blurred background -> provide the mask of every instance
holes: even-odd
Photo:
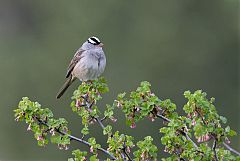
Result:
[[[69,151],[58,150],[55,145],[49,144],[45,149],[38,146],[31,132],[26,131],[27,127],[26,123],[18,123],[14,121],[13,111],[23,96],[28,96],[31,100],[39,102],[44,107],[48,107],[53,111],[56,118],[65,117],[69,122],[69,127],[74,135],[79,136],[81,128],[80,119],[76,114],[72,112],[69,105],[72,93],[80,83],[76,81],[59,101],[55,99],[55,95],[65,80],[66,69],[77,48],[89,37],[94,35],[100,38],[105,45],[104,49],[107,57],[107,66],[103,75],[107,79],[110,91],[98,105],[104,110],[106,103],[111,104],[119,92],[135,90],[141,81],[146,80],[151,82],[153,91],[162,99],[169,98],[177,104],[178,109],[182,114],[182,107],[186,101],[183,96],[184,91],[201,89],[207,92],[209,97],[215,97],[217,109],[220,115],[227,117],[231,128],[239,132],[239,97],[239,33],[238,29],[239,13],[238,0],[215,0],[211,1],[207,0],[196,1],[190,0],[178,1],[180,0],[166,1],[154,0],[150,1],[138,0],[125,1],[111,0],[100,1],[96,0],[74,0],[70,1],[60,0],[0,0],[0,71],[1,75],[0,84],[1,96],[0,107],[0,160],[25,160],[64,161],[71,156],[71,150],[78,148],[86,151],[86,147],[76,143],[72,143]],[[119,121],[113,125],[115,130],[135,136],[135,141],[142,139],[147,135],[153,135],[155,143],[160,151],[164,148],[160,143],[159,129],[162,125],[160,121],[152,123],[148,120],[141,121],[134,130],[125,125],[124,116],[120,110],[115,110]],[[93,133],[99,143],[104,143],[106,138],[98,126],[92,126]],[[240,136],[232,138],[231,145],[240,151]],[[161,152],[159,158],[165,155]]]

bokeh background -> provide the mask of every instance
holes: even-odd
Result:
[[[23,123],[18,123],[14,121],[13,111],[22,97],[27,95],[32,100],[37,101],[45,107],[49,107],[54,113],[56,117],[65,117],[69,122],[70,129],[74,135],[80,136],[80,118],[72,112],[70,106],[72,92],[80,83],[75,83],[59,101],[55,99],[56,93],[64,81],[67,66],[77,48],[89,37],[94,35],[100,38],[105,45],[104,49],[107,57],[107,65],[104,75],[108,81],[110,92],[104,95],[104,99],[98,104],[103,110],[106,103],[111,104],[119,92],[134,90],[143,79],[151,82],[153,91],[162,99],[170,98],[177,104],[178,110],[182,113],[182,107],[186,101],[183,96],[184,91],[201,89],[207,92],[209,97],[215,97],[217,110],[222,115],[228,118],[228,124],[239,133],[239,77],[239,33],[238,29],[239,19],[239,5],[237,0],[215,0],[211,1],[207,0],[196,1],[190,0],[178,0],[166,1],[154,0],[150,1],[142,0],[121,1],[115,0],[74,0],[70,1],[62,0],[0,0],[0,88],[1,92],[0,107],[0,160],[45,160],[54,160],[63,161],[72,156],[70,151],[76,148],[87,149],[77,143],[73,143],[68,151],[58,150],[55,145],[50,145],[45,148],[38,147],[31,132],[26,131],[27,126]],[[118,122],[114,125],[114,129],[135,136],[135,142],[147,135],[153,135],[155,144],[162,150],[159,131],[161,125],[160,121],[152,123],[148,120],[141,121],[134,130],[125,125],[123,113],[117,109]],[[93,125],[92,130],[99,143],[104,143],[106,139],[102,134],[101,129]],[[240,151],[240,139],[238,135],[232,139],[232,146]],[[159,158],[165,154],[159,153]]]

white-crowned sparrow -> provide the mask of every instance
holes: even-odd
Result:
[[[94,37],[87,38],[89,39],[85,42],[83,44],[76,52],[68,67],[66,76],[67,80],[59,91],[56,97],[57,99],[61,97],[69,86],[71,85],[73,81],[77,78],[81,81],[95,80],[96,79],[102,74],[105,68],[106,64],[106,58],[104,52],[102,48],[103,45],[98,38],[93,36]]]

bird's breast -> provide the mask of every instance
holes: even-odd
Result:
[[[82,81],[93,80],[97,78],[99,74],[98,69],[98,59],[96,57],[89,55],[84,55],[76,65],[73,70],[73,75]]]

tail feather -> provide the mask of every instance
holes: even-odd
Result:
[[[57,94],[56,98],[59,99],[65,92],[75,79],[73,78],[72,80],[72,77],[69,77],[61,88]]]

